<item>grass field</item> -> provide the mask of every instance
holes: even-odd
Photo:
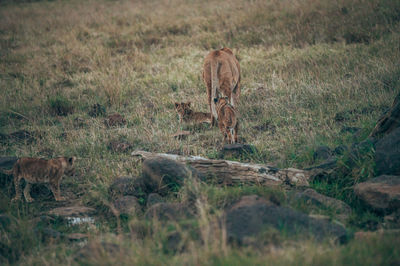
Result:
[[[180,126],[173,102],[190,100],[196,110],[207,111],[206,90],[201,77],[203,58],[211,50],[230,46],[239,60],[242,72],[242,91],[239,108],[241,127],[239,133],[240,139],[257,147],[257,153],[240,160],[283,167],[305,168],[314,164],[313,153],[318,146],[325,145],[331,148],[363,140],[400,90],[400,2],[395,0],[338,0],[194,1],[190,0],[118,1],[0,1],[0,133],[4,136],[20,130],[35,132],[34,142],[5,140],[0,143],[1,156],[34,157],[78,156],[75,178],[63,180],[63,187],[75,193],[82,193],[81,202],[102,209],[102,218],[94,228],[77,228],[90,235],[88,242],[96,249],[103,238],[123,245],[117,256],[98,251],[86,264],[166,264],[208,264],[223,265],[256,264],[286,265],[397,264],[400,260],[399,239],[392,236],[376,236],[366,241],[353,240],[344,247],[331,243],[317,244],[312,241],[296,241],[278,236],[279,248],[268,245],[259,249],[229,247],[222,238],[199,241],[187,233],[188,251],[174,255],[162,250],[167,229],[156,226],[152,235],[141,242],[131,236],[134,225],[143,223],[139,217],[125,217],[122,221],[125,235],[116,236],[116,220],[107,207],[108,199],[107,188],[117,176],[138,176],[141,171],[140,163],[132,159],[129,152],[114,152],[107,147],[111,141],[131,143],[133,149],[215,157],[223,143],[218,128]],[[18,221],[16,227],[0,233],[0,262],[37,265],[76,264],[72,256],[77,247],[64,240],[44,244],[32,231],[30,219],[34,213],[42,208],[40,202],[33,204],[22,203],[9,205],[10,193],[4,188],[1,193],[1,212],[14,216]],[[363,221],[372,220],[381,223],[381,218],[361,208],[348,190],[354,183],[374,176],[374,165],[367,152],[353,171],[335,184],[313,183],[316,190],[350,203],[357,214],[345,225],[354,230],[365,230]],[[251,193],[264,194],[277,193],[284,199],[287,191],[271,191],[265,188],[216,188],[203,184],[198,192],[204,197],[207,215],[194,222],[203,230],[207,221],[211,221],[221,210],[218,200]],[[104,116],[93,117],[89,115],[94,103],[104,106],[107,114],[119,113],[128,121],[123,127],[109,128],[104,125]],[[189,129],[195,132],[183,141],[170,136],[180,129]],[[178,202],[186,192],[181,192],[169,200]],[[350,127],[361,128],[356,135],[345,130]]]

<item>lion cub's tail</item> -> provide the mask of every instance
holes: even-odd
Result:
[[[219,65],[217,60],[212,60],[211,65],[210,63],[211,81],[211,108],[212,114],[217,121],[218,117],[218,116],[214,99],[217,98],[217,92],[219,88],[218,69]]]

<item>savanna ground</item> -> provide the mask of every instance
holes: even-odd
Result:
[[[122,217],[122,234],[117,236],[116,219],[109,210],[108,186],[118,176],[138,176],[141,171],[141,163],[133,159],[128,152],[116,152],[109,149],[110,140],[130,143],[134,149],[216,157],[223,138],[217,128],[181,126],[174,108],[174,101],[190,101],[196,110],[207,111],[206,90],[201,78],[202,62],[208,51],[226,46],[232,48],[239,60],[242,72],[242,93],[239,107],[241,127],[239,133],[242,140],[257,147],[257,153],[236,159],[282,167],[304,168],[316,164],[312,154],[318,146],[348,146],[366,137],[384,110],[389,107],[400,88],[400,2],[396,0],[358,0],[228,1],[155,0],[151,1],[0,1],[0,133],[5,135],[21,130],[35,132],[35,140],[31,142],[6,139],[0,146],[1,156],[34,157],[78,156],[75,177],[63,179],[62,188],[82,203],[99,209],[99,218],[93,226],[70,227],[54,224],[54,228],[63,232],[83,232],[89,235],[88,243],[95,246],[104,240],[121,245],[124,249],[116,254],[94,253],[87,264],[254,264],[286,265],[395,264],[400,261],[399,239],[393,236],[378,236],[362,241],[352,240],[344,246],[328,242],[321,244],[309,239],[298,241],[278,232],[267,246],[255,249],[229,246],[221,235],[215,234],[211,240],[206,237],[207,223],[219,215],[226,204],[245,194],[276,195],[286,204],[286,190],[253,186],[219,187],[203,184],[195,189],[202,199],[202,215],[192,224],[204,233],[197,236],[186,235],[188,246],[184,252],[170,253],[163,248],[167,233],[172,230],[185,230],[177,224],[165,228],[154,223],[148,236],[139,240],[133,236],[138,224],[144,227],[141,217]],[[61,239],[45,243],[35,232],[30,218],[53,198],[38,199],[32,205],[24,202],[10,204],[13,191],[2,189],[0,211],[16,218],[15,227],[0,231],[1,262],[13,264],[75,264],[74,255],[80,245]],[[315,182],[310,185],[321,193],[348,202],[355,212],[345,223],[347,229],[354,231],[379,228],[382,218],[362,206],[352,194],[352,185],[374,176],[373,149],[368,149],[351,172],[347,172],[333,183]],[[106,128],[103,116],[93,117],[88,114],[96,102],[105,107],[108,114],[119,113],[128,121],[124,127]],[[183,141],[170,136],[182,128],[195,132]],[[170,196],[169,201],[180,201],[186,197],[186,188]],[[291,206],[308,213],[307,206]],[[356,135],[352,134],[352,128],[361,128]],[[319,210],[323,214],[335,216],[326,210]]]

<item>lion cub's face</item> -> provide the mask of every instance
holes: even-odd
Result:
[[[237,142],[238,138],[238,122],[235,110],[233,106],[229,104],[228,97],[223,97],[219,98],[214,98],[214,102],[216,103],[216,107],[218,116],[218,125],[220,130],[224,137],[224,142],[228,141],[228,143],[233,144]]]
[[[191,107],[191,102],[187,102],[187,103],[182,102],[180,103],[175,103],[175,109],[177,112],[179,116],[180,122],[182,122],[183,118],[191,113],[192,109],[191,111],[190,105]]]

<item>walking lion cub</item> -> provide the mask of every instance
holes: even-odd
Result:
[[[224,142],[228,141],[229,144],[237,143],[238,139],[238,128],[239,126],[237,113],[235,109],[232,105],[228,103],[228,97],[223,97],[219,98],[214,98],[215,103],[218,116],[218,126],[224,137]]]
[[[50,189],[55,197],[56,201],[61,201],[66,199],[61,197],[60,188],[60,183],[64,174],[71,174],[74,170],[74,164],[76,157],[61,157],[48,160],[37,158],[21,158],[16,162],[11,170],[2,172],[13,176],[16,194],[12,201],[20,200],[21,194],[20,183],[21,179],[25,179],[26,185],[23,193],[27,202],[32,202],[33,200],[30,194],[31,184],[42,183],[48,184]]]

